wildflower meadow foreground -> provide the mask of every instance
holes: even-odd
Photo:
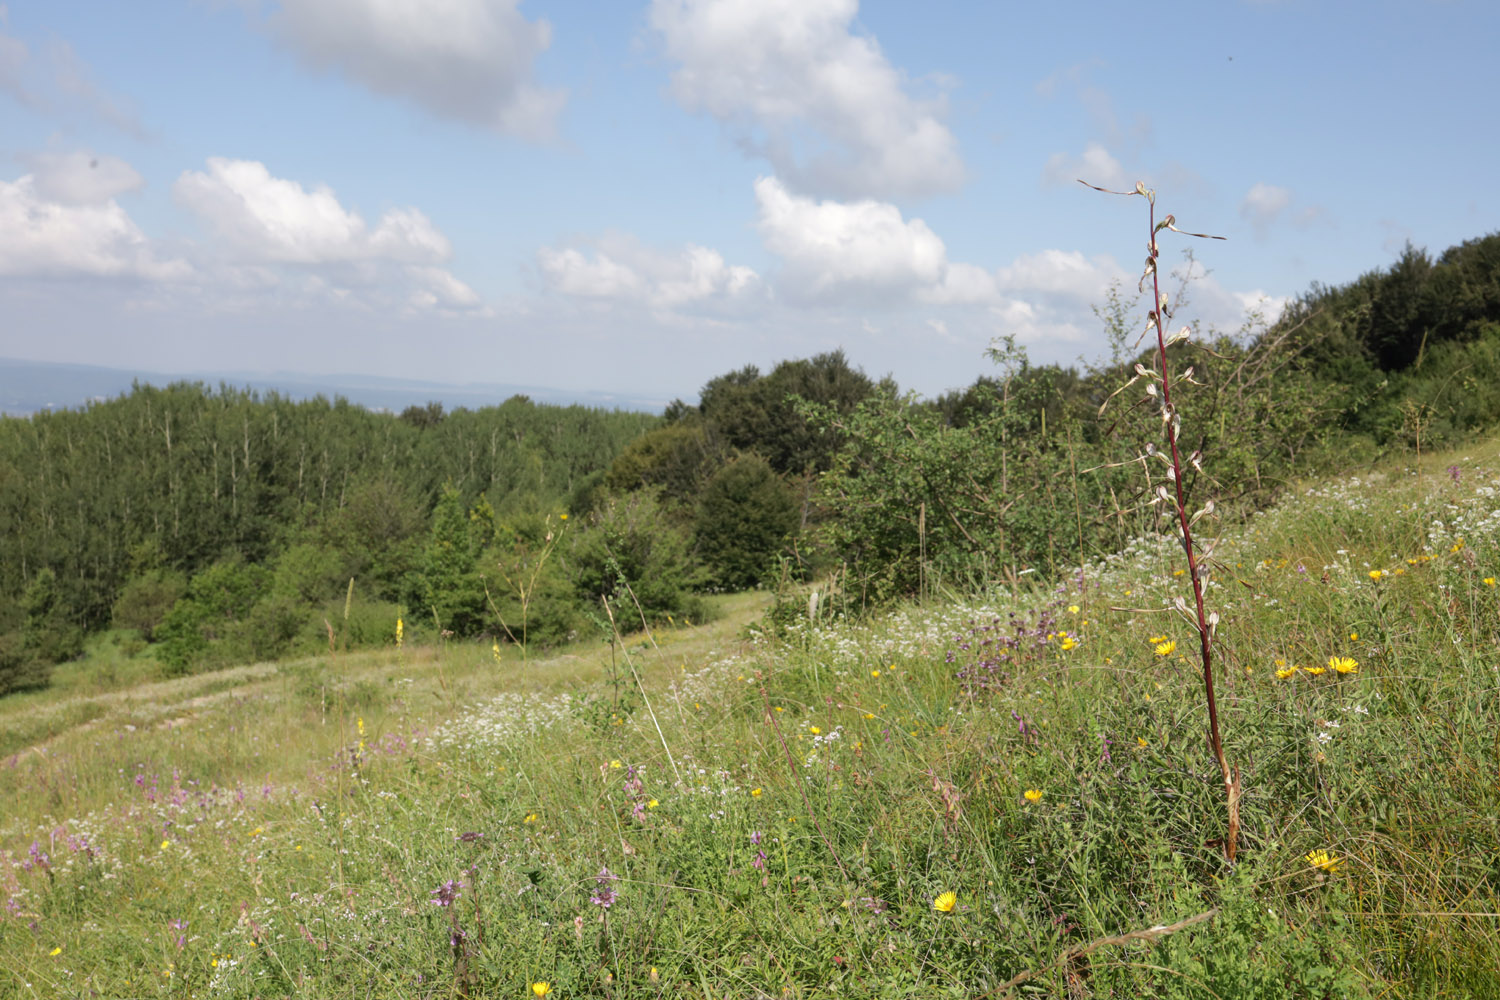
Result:
[[[528,660],[481,645],[388,648],[105,689],[72,682],[0,702],[0,995],[20,997],[1194,997],[1500,996],[1500,743],[1495,736],[1500,664],[1500,462],[1492,440],[1470,450],[1288,490],[1273,510],[1223,522],[1205,598],[1217,615],[1218,705],[1225,755],[1240,771],[1238,854],[1226,860],[1224,781],[1208,740],[1180,546],[1170,534],[1143,537],[1101,562],[1028,574],[1014,590],[905,608],[875,619],[770,623],[756,594],[722,599],[722,620]]]

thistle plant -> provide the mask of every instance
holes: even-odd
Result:
[[[1152,502],[1166,505],[1175,516],[1175,523],[1185,555],[1195,603],[1191,613],[1183,596],[1175,597],[1176,608],[1197,628],[1208,723],[1208,742],[1225,786],[1228,820],[1226,836],[1220,840],[1227,860],[1235,861],[1239,827],[1239,805],[1242,789],[1238,767],[1231,769],[1224,752],[1219,723],[1213,671],[1213,639],[1219,619],[1217,612],[1206,612],[1204,593],[1208,570],[1204,559],[1209,552],[1195,544],[1192,525],[1214,514],[1213,500],[1206,501],[1202,508],[1190,514],[1184,484],[1184,464],[1190,465],[1195,472],[1203,474],[1201,450],[1192,451],[1185,463],[1181,453],[1182,415],[1173,398],[1173,384],[1203,385],[1193,379],[1192,365],[1174,378],[1167,348],[1189,342],[1193,332],[1188,325],[1169,335],[1166,330],[1173,313],[1169,296],[1161,291],[1159,269],[1160,251],[1158,236],[1164,230],[1195,238],[1216,239],[1225,238],[1179,230],[1171,213],[1156,221],[1155,191],[1138,181],[1133,191],[1113,191],[1080,181],[1094,190],[1109,194],[1144,197],[1148,205],[1149,234],[1148,253],[1138,288],[1142,293],[1150,283],[1153,304],[1140,339],[1153,332],[1156,336],[1158,368],[1153,369],[1136,362],[1133,375],[1110,399],[1138,381],[1145,381],[1146,402],[1158,406],[1167,447],[1164,451],[1147,441],[1141,460],[1150,477],[1153,458],[1164,466],[1161,480],[1154,483]],[[1110,401],[1106,398],[1101,414]]]

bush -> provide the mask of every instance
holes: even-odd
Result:
[[[774,568],[775,558],[798,528],[799,512],[795,497],[762,457],[745,454],[719,469],[706,484],[698,505],[695,535],[712,585],[725,590],[747,589],[765,581]]]
[[[134,578],[124,586],[112,609],[112,619],[115,627],[135,629],[146,642],[155,639],[154,633],[186,590],[186,581],[181,573],[154,568]]]
[[[616,610],[616,626],[627,630],[643,618],[650,624],[672,617],[702,621],[707,611],[702,601],[691,594],[702,578],[692,555],[687,532],[664,516],[660,502],[653,492],[641,491],[609,500],[591,515],[587,529],[573,536],[569,554],[569,565],[577,595],[588,604],[607,599]]]

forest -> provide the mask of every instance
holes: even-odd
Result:
[[[907,597],[963,592],[1112,551],[1157,523],[1139,452],[1155,413],[1110,399],[1139,363],[1140,297],[1118,287],[1095,309],[1111,343],[1111,358],[1075,367],[1033,364],[1014,341],[999,339],[973,384],[931,400],[904,393],[894,378],[866,375],[839,352],[727,372],[704,384],[697,403],[673,402],[662,415],[536,404],[521,395],[487,408],[446,412],[437,404],[380,414],[337,400],[303,401],[193,383],[149,386],[79,409],[0,419],[0,692],[46,685],[51,665],[80,656],[91,643],[111,642],[170,676],[322,649],[395,643],[398,618],[410,637],[544,646],[662,620],[702,618],[701,594],[822,580],[836,611],[853,614]],[[1314,285],[1275,321],[1234,331],[1192,330],[1192,379],[1205,385],[1183,404],[1184,437],[1213,474],[1212,493],[1250,510],[1301,477],[1454,443],[1500,416],[1500,233],[1429,254],[1417,248],[1343,286]],[[803,601],[774,606],[771,619],[805,613]],[[1175,298],[1180,320],[1191,314],[1191,285]]]

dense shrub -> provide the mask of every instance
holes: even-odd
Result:
[[[764,459],[749,453],[720,468],[705,485],[696,511],[695,530],[699,551],[712,586],[726,590],[745,589],[764,582],[774,570],[776,557],[799,526],[799,513],[797,499]]]

